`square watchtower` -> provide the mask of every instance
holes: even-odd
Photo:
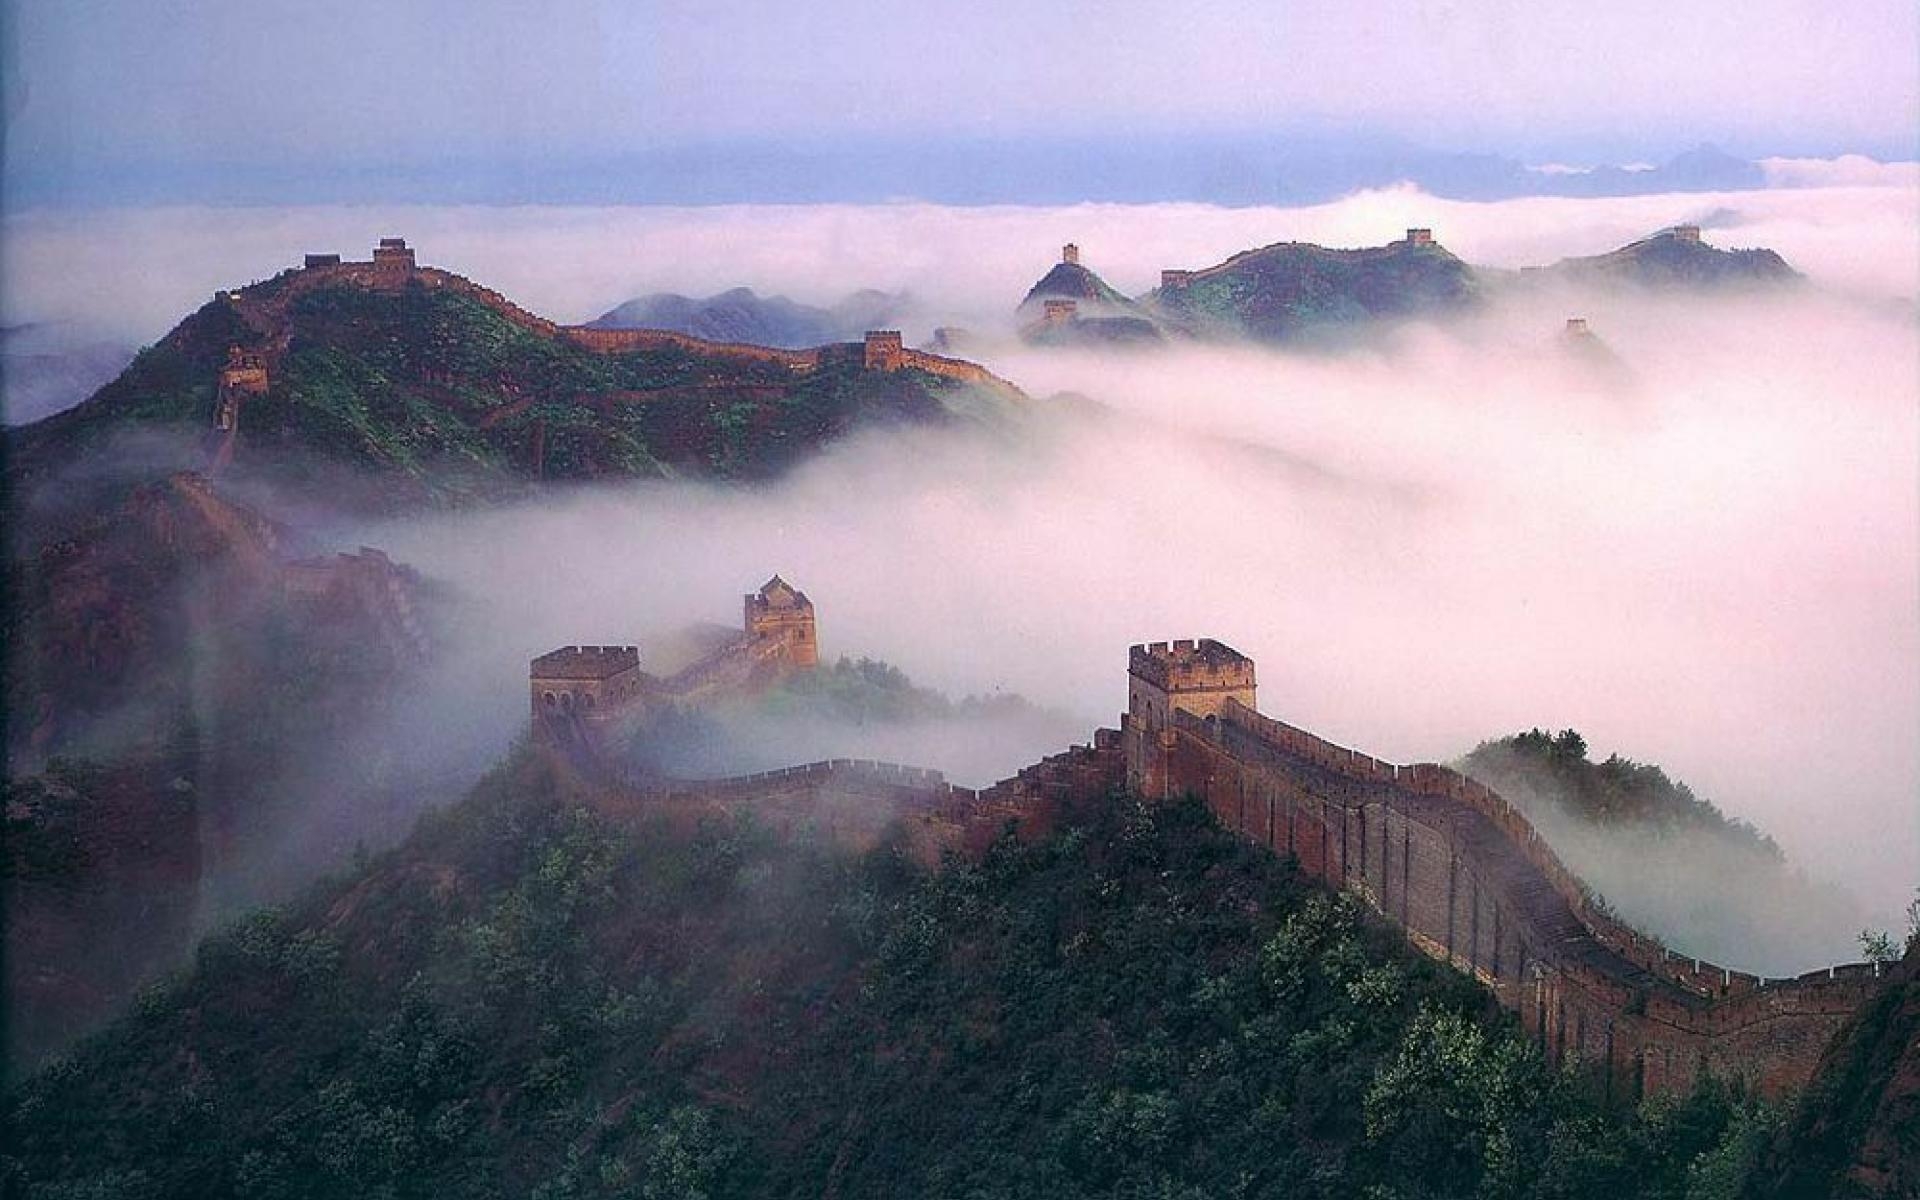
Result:
[[[543,718],[587,718],[610,715],[635,701],[641,695],[643,679],[636,646],[566,646],[531,660],[529,671],[532,711],[536,724]]]
[[[1170,728],[1174,708],[1202,717],[1219,715],[1230,698],[1252,709],[1256,708],[1255,670],[1253,660],[1213,638],[1134,645],[1129,652],[1129,712],[1133,721],[1149,732]]]
[[[904,350],[902,333],[896,330],[875,330],[865,333],[863,360],[864,369],[888,372],[899,370],[904,364]]]
[[[416,265],[415,249],[409,247],[403,238],[387,237],[380,239],[373,252],[373,265],[375,278],[379,283],[389,286],[402,285],[412,278]]]
[[[795,667],[810,668],[818,664],[817,640],[814,608],[806,596],[776,575],[757,591],[744,596],[744,631],[749,638],[778,638],[788,642],[788,658]]]

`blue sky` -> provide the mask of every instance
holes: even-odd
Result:
[[[1676,5],[1669,0],[1273,0],[1201,4],[983,0],[969,5],[771,0],[332,0],[8,0],[7,176],[15,201],[103,198],[148,192],[208,200],[323,186],[336,198],[412,187],[453,199],[513,179],[522,198],[539,198],[540,182],[649,162],[656,174],[697,165],[749,200],[766,175],[807,169],[850,174],[906,146],[935,160],[950,145],[969,167],[990,146],[1237,144],[1297,134],[1511,156],[1533,161],[1658,159],[1707,140],[1744,155],[1864,153],[1913,158],[1920,54],[1914,6],[1907,0],[1706,0]],[[829,155],[792,168],[769,146]]]

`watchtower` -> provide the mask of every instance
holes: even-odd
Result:
[[[1181,709],[1200,717],[1217,716],[1230,698],[1254,710],[1256,697],[1254,661],[1213,638],[1133,645],[1129,658],[1129,711],[1132,721],[1151,733],[1171,728],[1173,709]]]
[[[565,646],[530,661],[530,686],[532,714],[537,730],[544,721],[593,718],[613,714],[640,696],[642,681],[637,646]]]
[[[342,256],[336,253],[309,253],[304,256],[303,268],[309,270],[341,266]]]
[[[863,364],[866,369],[890,372],[900,369],[904,364],[904,351],[902,333],[896,330],[875,330],[865,333]]]
[[[1702,240],[1701,227],[1696,224],[1683,224],[1672,227],[1672,236],[1679,241],[1699,244]]]
[[[1043,300],[1043,322],[1048,325],[1064,324],[1073,321],[1077,315],[1077,301],[1069,298],[1051,298]]]
[[[1593,336],[1590,329],[1588,319],[1583,317],[1568,317],[1565,324],[1565,336],[1572,338],[1583,338]]]
[[[227,361],[219,372],[214,428],[223,432],[237,429],[239,409],[245,396],[266,394],[269,384],[268,372],[262,358],[235,345],[229,348]]]
[[[1080,265],[1080,250],[1077,244],[1071,242],[1063,245],[1061,252],[1061,263],[1071,265]]]
[[[757,591],[744,596],[744,631],[752,639],[783,639],[789,644],[789,659],[795,667],[811,668],[818,664],[818,654],[814,608],[806,596],[776,575]]]
[[[1409,245],[1415,247],[1422,247],[1434,245],[1432,228],[1414,227],[1406,230],[1405,242]]]
[[[1193,274],[1192,270],[1178,269],[1162,269],[1161,274],[1161,288],[1162,292],[1181,291],[1186,289],[1192,281]]]
[[[411,279],[416,266],[415,251],[407,245],[403,238],[385,237],[380,239],[373,252],[373,266],[376,283],[388,286],[401,286]]]

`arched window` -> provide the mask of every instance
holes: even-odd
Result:
[[[556,695],[551,691],[547,691],[543,693],[543,701],[546,707],[550,709],[556,708],[557,700]]]

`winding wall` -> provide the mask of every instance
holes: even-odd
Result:
[[[838,343],[798,350],[711,341],[672,331],[652,329],[617,329],[563,325],[532,313],[497,291],[455,273],[432,267],[417,267],[401,272],[369,262],[346,261],[321,263],[285,272],[264,284],[222,294],[261,336],[259,350],[273,366],[286,349],[287,310],[296,299],[322,287],[345,285],[388,291],[408,284],[455,293],[480,303],[516,326],[542,336],[564,340],[595,353],[616,354],[675,349],[702,357],[781,366],[796,373],[808,373],[831,361],[859,361],[862,352],[859,343]],[[977,364],[909,349],[901,354],[901,366],[961,382],[1004,389],[1018,396],[1020,390]]]
[[[1799,1089],[1811,1077],[1832,1034],[1879,984],[1872,964],[1851,964],[1785,980],[1766,979],[1671,952],[1605,914],[1524,817],[1485,786],[1437,764],[1397,766],[1317,738],[1230,700],[1216,718],[1175,710],[1169,728],[1151,729],[1129,713],[1122,727],[1130,783],[1150,796],[1198,794],[1224,824],[1281,855],[1292,855],[1306,873],[1361,896],[1426,952],[1472,973],[1490,988],[1552,1058],[1583,1060],[1599,1068],[1609,1089],[1631,1095],[1688,1089],[1703,1072],[1746,1079],[1770,1095]]]

